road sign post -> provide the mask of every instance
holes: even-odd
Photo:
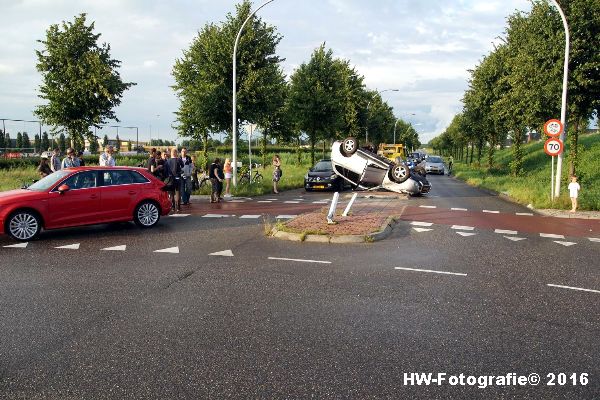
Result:
[[[554,165],[554,158],[562,153],[564,149],[564,145],[562,141],[559,137],[563,131],[564,127],[562,121],[555,119],[550,119],[544,125],[544,133],[549,136],[544,145],[544,150],[551,158],[551,199],[553,202],[555,195],[555,188]],[[558,173],[558,167],[557,169],[557,175]]]

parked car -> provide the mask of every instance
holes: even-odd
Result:
[[[441,157],[437,156],[429,156],[425,161],[425,169],[426,173],[444,174],[445,172],[445,165]]]
[[[334,141],[331,150],[331,159],[335,173],[351,184],[361,189],[367,189],[382,188],[400,193],[406,193],[414,195],[428,193],[431,187],[426,178],[411,171],[405,163],[401,161],[393,162],[368,150],[358,148],[358,142],[353,136],[341,141]]]
[[[346,186],[348,186],[345,180],[334,172],[331,160],[329,159],[324,159],[317,162],[307,173],[304,178],[304,187],[306,191],[321,190],[328,190],[343,191]]]
[[[164,189],[164,183],[142,168],[124,167],[105,168],[101,167],[79,167],[60,170],[43,178],[24,189],[0,192],[0,234],[5,233],[18,241],[27,241],[36,237],[42,229],[48,230],[59,228],[123,221],[133,221],[142,228],[150,228],[158,222],[161,215],[167,215],[172,206]]]

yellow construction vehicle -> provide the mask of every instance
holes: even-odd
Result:
[[[402,160],[406,160],[406,150],[402,144],[388,144],[380,143],[378,149],[377,154],[386,158],[396,163],[396,160],[399,156]]]

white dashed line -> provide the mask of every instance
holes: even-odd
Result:
[[[327,201],[313,201],[312,204],[327,204]]]
[[[512,230],[507,230],[499,229],[495,229],[495,231],[493,232],[500,234],[506,234],[515,235],[519,232]]]
[[[476,233],[468,232],[464,232],[458,231],[460,232],[455,232],[458,234],[464,237],[472,236],[476,235]]]
[[[234,255],[231,250],[226,250],[222,251],[212,253],[207,254],[209,255],[216,256],[220,256],[233,257]]]
[[[452,211],[468,211],[468,209],[464,208],[451,208]]]
[[[558,241],[552,241],[555,243],[560,244],[566,247],[572,246],[578,243],[574,242]]]
[[[591,237],[587,239],[589,239],[589,241],[594,242],[599,242],[600,244],[600,238],[595,238]]]
[[[118,245],[120,246],[116,246],[104,248],[100,249],[103,251],[126,251],[126,245]]]
[[[192,215],[190,214],[172,214],[168,216],[172,217],[186,217]]]
[[[474,227],[469,226],[453,225],[452,225],[451,229],[458,230],[465,230],[470,231],[474,230]]]
[[[500,211],[492,210],[484,210],[486,209],[482,210],[483,213],[487,213],[498,214],[500,213]]]
[[[296,204],[300,203],[300,201],[284,201],[285,204]]]
[[[259,203],[272,203],[272,200],[263,200],[261,201],[256,201]]]
[[[221,214],[206,214],[201,217],[206,218],[223,218],[228,217],[231,215]]]
[[[553,284],[547,284],[547,286],[559,288],[575,290],[580,291],[590,292],[595,293],[599,293],[600,295],[600,290],[595,290],[582,288],[566,286]]]
[[[412,229],[418,232],[426,232],[434,230],[430,228],[425,228],[415,227]]]
[[[418,207],[423,208],[434,209],[438,207],[436,206],[425,205],[421,205]]]
[[[273,260],[292,261],[301,262],[312,263],[331,264],[331,262],[329,261],[312,260],[302,259],[282,258],[276,257],[268,257],[268,259]]]
[[[411,225],[418,226],[423,226],[428,227],[433,225],[433,223],[428,222],[414,221],[413,221],[412,220]]]
[[[279,199],[271,198],[269,198],[264,200],[268,201],[276,201]]]
[[[467,274],[465,273],[448,272],[446,271],[431,270],[419,269],[411,268],[395,267],[396,270],[402,270],[420,272],[432,273],[443,274],[454,275],[463,276],[467,276]]]
[[[261,215],[244,215],[240,216],[240,219],[256,219],[261,217]]]
[[[179,252],[179,248],[177,247],[170,247],[172,248],[167,248],[153,251],[156,253],[167,253],[178,254]]]
[[[517,212],[516,215],[523,216],[534,216],[534,214],[532,213],[521,212]]]
[[[540,237],[547,238],[560,239],[564,239],[564,235],[555,234],[539,233]]]
[[[289,219],[294,218],[298,215],[279,215],[275,218],[278,219]]]
[[[6,248],[26,248],[28,244],[28,242],[23,242],[25,243],[19,243],[11,245],[6,245],[2,247]]]
[[[78,243],[74,244],[61,246],[55,247],[53,248],[57,249],[61,249],[78,250],[80,246],[80,244]]]
[[[304,199],[302,198],[295,198],[297,199],[293,199],[291,200],[298,201],[304,201]]]
[[[234,203],[243,203],[247,201],[245,200],[230,200],[227,202]]]
[[[526,238],[510,236],[504,236],[505,238],[515,242],[517,241],[526,240]]]

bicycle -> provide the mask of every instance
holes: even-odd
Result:
[[[255,183],[261,183],[263,179],[263,175],[258,171],[258,166],[255,164],[253,164],[253,173],[251,178],[250,176],[250,172],[249,168],[243,166],[240,170],[240,178],[239,180],[240,184]]]

